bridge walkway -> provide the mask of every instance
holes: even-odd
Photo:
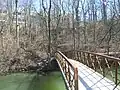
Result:
[[[77,61],[70,59],[69,60],[72,64],[78,68],[78,82],[79,90],[120,90],[120,87],[115,88],[115,86],[116,86],[114,82],[105,77],[104,77],[100,74],[94,70],[83,64]]]
[[[71,59],[67,58],[65,55],[60,52],[59,52],[57,56],[57,61],[61,69],[61,71],[65,80],[66,84],[68,88],[68,90],[120,90],[120,86],[115,84],[116,83],[111,80],[105,77],[101,74],[97,72],[93,69],[82,63],[81,63],[78,61]],[[75,80],[76,78],[76,74],[77,76],[77,80]],[[75,70],[77,69],[77,74]]]

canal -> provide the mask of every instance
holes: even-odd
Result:
[[[10,75],[4,76],[0,76],[0,90],[66,90],[63,78],[62,77],[61,72],[52,72],[44,76],[43,75],[39,75],[35,73],[32,74],[28,73],[15,73]]]

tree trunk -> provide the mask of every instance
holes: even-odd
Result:
[[[49,0],[49,5],[48,18],[48,29],[49,33],[49,37],[48,41],[49,39],[48,52],[51,57],[51,33],[50,29],[51,25],[50,27],[51,23],[50,25],[51,20],[50,16],[51,17],[50,13],[51,15],[51,0]]]

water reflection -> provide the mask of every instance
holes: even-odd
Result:
[[[21,73],[13,74],[5,76],[1,76],[0,79],[0,90],[66,90],[65,87],[64,82],[62,78],[62,76],[60,72],[51,72],[53,73],[49,73],[45,76],[40,75],[33,73],[35,74],[31,74],[25,73],[27,74]]]

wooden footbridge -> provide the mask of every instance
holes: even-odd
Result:
[[[72,58],[70,52],[67,52],[65,56],[61,51],[57,51],[56,54],[56,59],[58,63],[63,76],[66,84],[67,89],[70,90],[120,90],[120,70],[120,59],[110,56],[96,53],[84,51],[75,51],[74,57],[72,54]],[[71,57],[71,59],[69,58],[67,57]]]

